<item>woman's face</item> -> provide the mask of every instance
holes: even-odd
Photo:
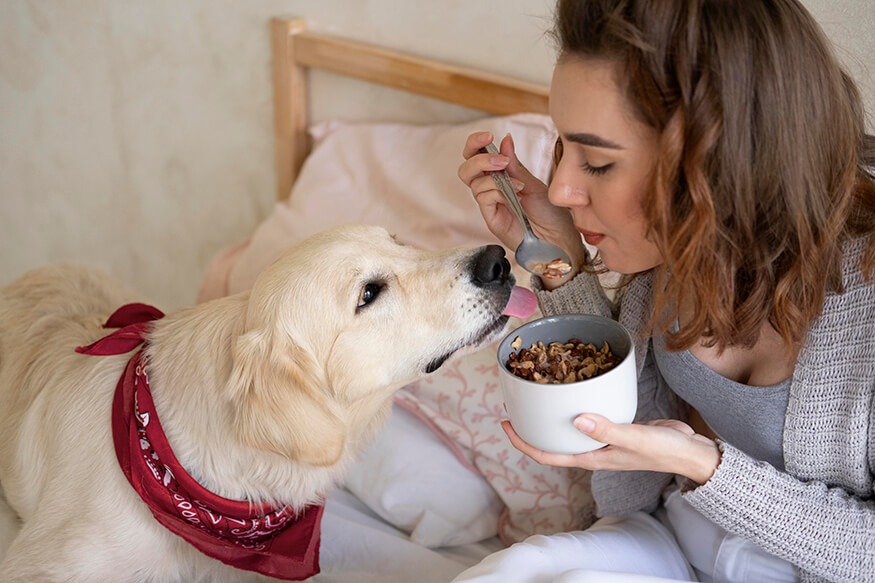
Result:
[[[559,133],[564,152],[549,188],[549,199],[553,205],[569,208],[575,225],[589,244],[598,248],[602,261],[608,269],[621,273],[635,273],[647,270],[662,263],[662,258],[656,246],[645,235],[648,224],[643,214],[642,203],[658,153],[658,133],[636,117],[617,81],[620,73],[613,62],[564,57],[555,68],[550,93],[550,113]]]

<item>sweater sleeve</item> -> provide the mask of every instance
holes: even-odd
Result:
[[[532,290],[536,293],[542,313],[547,316],[570,313],[578,313],[593,314],[612,318],[612,306],[603,289],[596,275],[585,272],[580,272],[572,279],[554,290],[544,290],[540,278],[533,275],[531,283]]]
[[[875,582],[875,502],[871,495],[864,498],[854,497],[844,489],[830,486],[821,481],[802,481],[767,464],[753,459],[728,443],[719,442],[722,453],[721,463],[709,481],[699,487],[687,480],[683,497],[701,513],[726,530],[752,541],[768,552],[784,559],[810,573],[828,581],[852,583]]]

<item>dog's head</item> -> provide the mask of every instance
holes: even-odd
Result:
[[[236,429],[244,443],[314,465],[332,465],[341,457],[347,438],[367,433],[350,419],[377,415],[394,390],[412,380],[435,371],[449,356],[493,342],[505,329],[509,318],[503,312],[511,297],[514,279],[502,247],[492,246],[431,252],[400,244],[384,228],[364,226],[344,226],[316,234],[286,252],[260,275],[251,291],[246,316],[238,325],[229,391],[235,401]]]

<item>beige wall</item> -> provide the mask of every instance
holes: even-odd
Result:
[[[103,266],[167,310],[191,303],[207,262],[220,250],[247,237],[273,204],[272,120],[267,22],[274,15],[305,16],[313,29],[548,84],[554,55],[542,35],[549,25],[552,0],[506,0],[499,2],[396,0],[185,0],[0,0],[0,285],[38,264],[69,260]],[[478,113],[322,75],[314,75],[313,117],[418,121],[473,119]],[[807,0],[807,4],[836,43],[842,57],[863,88],[869,110],[875,112],[875,19],[872,0]],[[358,102],[349,106],[349,93],[356,92]]]

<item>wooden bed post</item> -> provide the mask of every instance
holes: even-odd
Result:
[[[276,189],[277,200],[288,199],[291,188],[308,152],[308,109],[306,77],[305,67],[298,64],[295,59],[295,36],[306,29],[305,20],[273,18],[271,22],[271,41],[275,140],[276,172],[277,180]]]

